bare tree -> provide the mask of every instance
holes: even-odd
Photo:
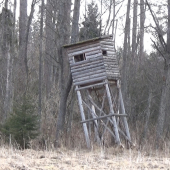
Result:
[[[168,103],[168,99],[170,87],[170,49],[170,0],[168,0],[168,21],[167,40],[167,44],[165,41],[158,21],[152,10],[150,5],[147,0],[146,1],[154,21],[155,22],[157,34],[158,34],[159,42],[163,51],[161,50],[160,49],[154,41],[153,42],[155,46],[155,47],[163,58],[164,60],[164,80],[162,88],[161,97],[160,103],[159,112],[157,123],[156,134],[156,148],[159,148],[160,144],[161,144],[162,140],[161,141],[163,135],[165,118],[167,105]]]
[[[144,47],[144,30],[145,16],[145,5],[144,0],[140,0],[140,44],[139,49],[140,47],[139,52],[139,59],[140,63],[141,63],[143,59]]]
[[[63,131],[65,118],[66,112],[66,108],[68,95],[70,91],[72,84],[72,77],[70,72],[68,78],[68,79],[64,84],[64,81],[62,79],[64,78],[63,72],[64,74],[63,69],[65,67],[61,68],[61,76],[63,76],[61,79],[61,85],[64,85],[65,83],[65,86],[60,87],[61,89],[60,106],[57,121],[57,125],[56,138],[56,142],[58,142],[60,133]],[[77,37],[76,37],[78,33],[78,28],[79,16],[80,4],[80,0],[75,0],[74,7],[74,11],[73,18],[75,19],[72,25],[72,31],[71,36],[72,34],[71,41],[72,43],[76,43],[74,42],[78,41]],[[63,62],[60,63],[64,64]],[[67,67],[69,66],[67,65],[66,65]],[[60,57],[62,57],[61,55]]]
[[[42,105],[41,107],[42,99],[42,64],[43,48],[43,25],[44,9],[44,0],[42,0],[41,8],[41,12],[40,27],[40,34],[39,49],[39,110],[40,122],[41,124],[41,117]]]
[[[137,43],[137,12],[138,4],[138,0],[134,0],[133,9],[133,22],[132,37],[132,55],[131,55],[133,62],[137,56],[136,57]]]
[[[170,89],[170,57],[170,0],[168,0],[168,22],[167,39],[167,44],[161,43],[161,44],[165,50],[165,55],[163,56],[165,60],[164,70],[164,74],[165,80],[162,89],[161,100],[159,113],[157,125],[156,136],[157,137],[156,142],[156,147],[159,147],[161,140],[160,140],[162,137],[164,125],[165,120],[166,110],[168,102],[168,98]]]
[[[15,17],[16,5],[16,1],[14,1],[14,15],[12,15],[12,13],[8,8],[8,0],[6,0],[5,3],[5,7],[2,12],[3,19],[2,17],[2,19],[4,23],[3,27],[4,32],[3,33],[3,45],[4,43],[3,49],[3,53],[5,57],[6,61],[6,88],[4,104],[4,113],[3,120],[5,120],[8,116],[8,115],[12,110],[12,96],[13,92],[12,79],[13,63],[14,51],[14,42],[15,24]]]
[[[122,76],[122,92],[125,103],[126,106],[127,92],[127,82],[128,66],[128,61],[129,49],[130,41],[129,43],[130,29],[130,10],[131,0],[128,0],[127,8],[126,19],[125,28],[124,39],[123,54],[123,61]]]
[[[21,70],[20,71],[20,75],[22,74],[27,77],[28,76],[28,72],[27,59],[25,55],[25,48],[27,44],[26,39],[27,22],[28,21],[27,14],[27,0],[21,0],[20,3],[20,10],[19,27],[19,50],[20,66]]]
[[[54,0],[48,0],[46,6],[46,12],[45,29],[45,34],[46,32],[45,38],[46,36],[45,43],[45,52],[44,69],[44,80],[46,95],[47,98],[49,98],[52,87],[54,85],[53,80],[53,76],[54,78],[56,73],[57,72],[53,73],[54,68],[56,71],[56,67],[54,67],[53,62],[58,63],[58,55],[56,55],[57,41],[56,22],[57,17],[56,19],[57,14],[56,13],[58,9],[57,7],[58,3],[58,1]]]
[[[71,43],[76,43],[79,39],[79,34],[78,36],[79,30],[79,26],[78,26],[80,11],[80,0],[75,0],[74,4],[74,8],[73,19],[72,26],[71,39]]]
[[[37,3],[37,0],[32,0],[31,9],[29,16],[28,18],[27,13],[27,0],[21,0],[20,3],[20,12],[19,29],[19,53],[20,65],[20,69],[19,73],[20,83],[22,83],[21,88],[26,92],[27,87],[28,83],[28,71],[29,73],[28,64],[27,51],[30,28],[32,22],[34,11],[35,4]]]

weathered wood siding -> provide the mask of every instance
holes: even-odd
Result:
[[[78,44],[67,47],[67,54],[69,58],[69,61],[74,85],[81,85],[90,84],[103,81],[103,80],[108,79],[114,79],[114,80],[120,77],[117,61],[114,48],[113,47],[113,43],[111,39],[101,39],[103,40],[92,41]],[[79,55],[81,54],[85,54],[86,60],[81,61],[77,62],[74,61],[74,56]],[[107,52],[107,56],[103,56],[102,51],[102,50],[106,50]]]
[[[101,48],[102,50],[106,50],[107,51],[107,55],[105,56],[104,54],[103,59],[104,64],[108,79],[116,79],[120,78],[120,73],[117,59],[116,54],[116,52],[113,45],[113,41],[110,39],[105,39],[101,41],[100,40]]]
[[[107,78],[107,77],[103,61],[103,57],[101,51],[100,41],[94,41],[96,42],[82,44],[75,47],[72,47],[67,50],[71,69],[71,71],[73,80],[73,84],[76,85],[81,85],[88,84],[96,82],[101,81]],[[74,56],[77,55],[82,54],[85,53],[86,59],[87,60],[76,62],[74,62]]]

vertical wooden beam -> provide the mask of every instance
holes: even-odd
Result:
[[[113,106],[110,90],[107,82],[105,86],[106,87],[106,91],[108,99],[109,105],[110,110],[111,114],[114,114]],[[115,117],[115,116],[112,117],[114,130],[115,132],[116,142],[119,146],[121,144],[118,130],[117,123]]]
[[[94,120],[94,124],[96,124],[94,126],[95,136],[98,144],[102,143],[100,141],[99,133],[98,129],[99,131],[98,122],[97,120]],[[92,115],[93,118],[97,118],[96,117],[93,113],[96,113],[94,105],[91,105]]]
[[[77,90],[77,94],[78,98],[79,106],[81,114],[82,121],[86,120],[85,119],[85,117],[83,105],[81,94],[79,90]],[[87,124],[85,123],[83,123],[83,127],[85,135],[86,143],[88,148],[90,148],[91,147],[90,142],[89,135],[87,127]],[[76,89],[78,89],[78,86],[76,86]]]
[[[128,125],[127,120],[128,119],[124,116],[123,115],[123,120],[125,128],[126,134],[129,140],[131,141],[131,139]],[[119,89],[120,101],[122,112],[122,114],[126,114],[125,111],[125,109],[122,95],[121,88],[118,86]]]

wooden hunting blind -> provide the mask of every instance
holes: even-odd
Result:
[[[113,41],[111,36],[105,36],[69,45],[65,45],[64,47],[68,56],[74,86],[77,93],[78,100],[82,121],[86,142],[88,147],[90,147],[92,139],[96,141],[101,144],[105,141],[108,134],[115,139],[115,144],[122,144],[121,137],[122,137],[131,144],[131,140],[126,116],[120,85],[120,74],[116,54]],[[94,132],[92,130],[94,126]]]

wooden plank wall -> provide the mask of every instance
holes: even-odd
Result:
[[[87,43],[84,43],[73,46],[67,48],[67,52],[69,59],[73,81],[74,86],[75,85],[81,85],[90,84],[104,80],[107,78],[110,79],[115,79],[113,80],[120,78],[120,74],[118,66],[118,64],[115,52],[112,39],[108,38],[100,40],[96,41],[92,41]],[[84,52],[86,56],[86,60],[77,62],[74,62],[74,59],[73,59],[75,55],[83,54]],[[106,50],[107,52],[107,56],[103,56],[102,54],[102,50]]]
[[[96,42],[91,42],[86,44],[82,44],[74,47],[70,47],[67,52],[68,53],[71,70],[73,80],[73,84],[76,85],[82,85],[89,84],[97,82],[99,82],[106,79],[107,77],[103,61],[103,58],[101,50],[100,41],[94,41]],[[83,54],[81,53],[85,53],[86,57],[86,60],[74,63],[73,57],[76,55]]]
[[[107,52],[107,56],[103,56],[103,60],[104,64],[108,79],[119,79],[120,77],[120,73],[118,65],[117,57],[116,56],[116,52],[114,48],[112,39],[105,39],[101,41],[100,40],[101,48],[102,50],[106,50]]]

